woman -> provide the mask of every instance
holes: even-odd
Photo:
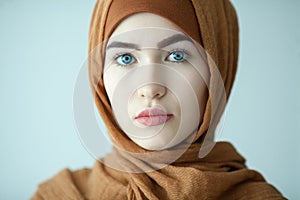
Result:
[[[213,140],[217,125],[222,114],[234,80],[237,65],[238,43],[238,29],[236,13],[228,0],[119,0],[99,0],[96,4],[92,18],[89,39],[89,78],[96,105],[106,126],[114,148],[110,154],[97,161],[92,169],[84,169],[73,172],[67,169],[62,171],[53,178],[40,185],[32,199],[284,199],[274,187],[266,183],[259,173],[246,168],[244,158],[239,155],[231,144],[222,142],[215,144]]]

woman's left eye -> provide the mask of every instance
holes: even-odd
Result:
[[[181,62],[185,61],[187,55],[184,51],[178,50],[179,51],[174,51],[169,54],[167,58],[168,61],[173,62]]]

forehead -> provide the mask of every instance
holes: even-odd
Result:
[[[140,13],[131,16],[122,21],[113,33],[108,42],[108,46],[113,46],[117,42],[121,42],[125,43],[136,44],[141,47],[145,48],[150,47],[148,48],[158,47],[164,44],[160,44],[164,39],[169,38],[172,40],[176,40],[180,41],[184,40],[188,40],[188,36],[187,36],[175,25],[166,19],[157,15],[149,13]]]
[[[133,15],[132,15],[125,19],[117,26],[112,35],[113,36],[118,35],[121,33],[137,29],[146,28],[159,28],[173,30],[179,32],[181,32],[179,27],[172,23],[168,20],[158,15],[150,13],[138,13]]]

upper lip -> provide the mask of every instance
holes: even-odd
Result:
[[[148,117],[161,116],[173,116],[173,114],[169,114],[167,113],[163,110],[159,108],[155,107],[153,108],[147,108],[141,111],[135,118],[136,119],[144,117]]]

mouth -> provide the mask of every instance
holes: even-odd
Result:
[[[149,109],[145,109],[138,114],[134,119],[138,121],[139,123],[144,125],[147,126],[155,126],[163,124],[175,116],[173,114],[169,114],[159,108],[147,108]]]

